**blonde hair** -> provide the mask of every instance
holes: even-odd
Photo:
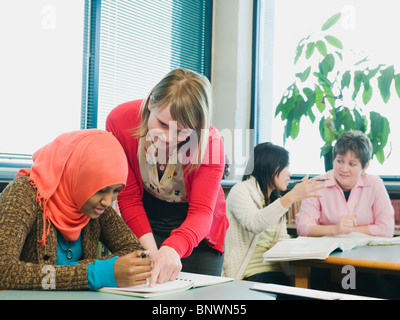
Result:
[[[148,129],[148,120],[150,115],[149,104],[151,108],[163,108],[170,105],[170,112],[172,118],[185,128],[191,129],[195,131],[198,139],[197,147],[197,155],[190,155],[193,160],[191,164],[194,170],[199,167],[203,158],[208,141],[212,109],[212,94],[211,85],[207,77],[190,70],[179,68],[171,71],[152,89],[148,96],[143,102],[141,107],[142,113],[141,123],[134,134],[140,137],[146,136]]]

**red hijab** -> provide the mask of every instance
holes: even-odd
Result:
[[[29,181],[37,190],[36,199],[43,210],[43,233],[40,241],[44,247],[46,243],[46,238],[51,222],[63,236],[66,241],[77,241],[82,229],[89,222],[90,218],[83,214],[80,210],[87,200],[100,190],[111,185],[120,184],[126,184],[128,171],[127,160],[123,149],[119,142],[111,133],[95,129],[89,129],[62,134],[52,142],[35,152],[33,156],[33,165],[31,169],[21,169],[16,176],[30,176]],[[46,220],[48,224],[46,233]]]

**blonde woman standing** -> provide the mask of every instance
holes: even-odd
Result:
[[[228,222],[226,217],[224,193],[220,185],[224,170],[224,150],[221,138],[217,130],[210,124],[212,104],[211,97],[211,85],[206,77],[185,69],[175,69],[168,73],[151,91],[146,99],[127,102],[115,108],[107,118],[106,128],[114,134],[123,146],[129,162],[129,172],[127,186],[117,199],[122,217],[137,236],[145,248],[150,251],[154,266],[150,284],[174,279],[180,270],[215,275],[220,275],[223,260],[224,240]]]

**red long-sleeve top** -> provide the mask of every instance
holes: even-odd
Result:
[[[166,239],[162,245],[166,245],[175,249],[181,258],[189,256],[202,239],[206,239],[209,245],[222,253],[224,249],[225,234],[229,224],[226,215],[225,200],[224,193],[220,184],[224,169],[225,160],[223,144],[218,130],[210,125],[209,132],[209,140],[205,155],[208,160],[203,162],[198,169],[188,172],[184,171],[185,187],[189,205],[187,217],[180,227],[171,232],[170,237]],[[139,139],[132,134],[132,129],[137,128],[141,120],[141,107],[142,100],[136,100],[119,105],[111,111],[106,121],[106,130],[111,131],[120,142],[124,149],[128,159],[129,169],[127,184],[125,188],[118,197],[118,205],[123,219],[135,234],[139,238],[145,234],[152,232],[142,201],[143,193],[143,187],[137,154],[138,150]]]

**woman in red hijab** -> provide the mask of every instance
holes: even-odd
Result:
[[[116,138],[111,134],[101,130],[91,129],[63,134],[33,154],[33,165],[31,169],[22,169],[0,196],[0,289],[21,289],[38,290],[45,289],[68,290],[95,289],[105,286],[124,286],[144,283],[150,275],[151,267],[150,259],[140,257],[143,249],[136,237],[113,209],[111,205],[125,185],[128,171],[125,153]],[[108,256],[99,258],[97,253],[99,240],[113,253]]]

